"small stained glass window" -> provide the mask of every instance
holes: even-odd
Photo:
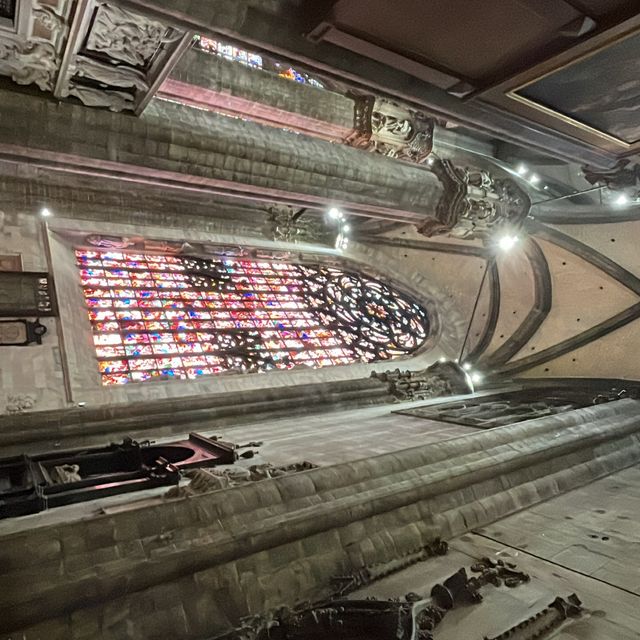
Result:
[[[94,345],[103,384],[111,385],[162,379],[193,379],[226,371],[259,372],[302,365],[314,368],[333,365],[379,361],[410,354],[423,346],[430,330],[426,309],[407,296],[381,282],[358,273],[327,266],[231,259],[205,259],[198,257],[166,255],[134,255],[111,251],[77,250],[76,260],[93,333]]]

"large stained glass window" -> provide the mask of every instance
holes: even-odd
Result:
[[[426,341],[429,325],[425,309],[403,294],[372,278],[328,266],[239,259],[205,259],[197,257],[127,253],[116,251],[77,250],[76,255],[103,384],[110,385],[158,379],[191,379],[226,371],[253,372],[290,368],[300,365],[314,367],[384,360],[412,353]]]

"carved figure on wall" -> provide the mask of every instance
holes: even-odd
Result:
[[[304,216],[305,209],[298,210],[289,206],[284,206],[274,205],[268,209],[267,226],[265,232],[268,238],[278,241],[286,242],[305,241],[317,241],[323,238],[326,234],[324,227],[318,218],[310,215]]]
[[[7,75],[20,85],[36,84],[43,91],[52,90],[59,62],[55,47],[49,42],[27,42],[23,43],[13,42],[0,42],[0,74]]]
[[[19,414],[34,408],[37,402],[36,398],[28,394],[16,394],[12,395],[8,395],[6,399],[5,412],[9,414]]]
[[[105,107],[114,112],[119,112],[128,109],[132,109],[134,105],[134,96],[124,91],[106,90],[74,84],[69,85],[68,94],[78,98],[81,102],[87,106],[98,107]]]
[[[402,107],[390,101],[372,96],[359,96],[354,98],[354,130],[345,142],[349,145],[391,157],[420,164],[426,161],[432,150],[433,142],[434,120],[419,112]]]
[[[86,236],[85,241],[90,245],[101,248],[116,249],[124,249],[135,245],[135,241],[127,237],[111,236],[106,236],[94,234]]]
[[[82,56],[77,56],[75,63],[75,76],[81,78],[88,78],[96,81],[106,87],[110,86],[114,87],[131,88],[143,91],[147,91],[149,86],[143,73],[130,67],[100,62],[96,60]]]
[[[127,63],[134,66],[145,67],[163,44],[175,41],[181,34],[176,35],[172,29],[161,23],[124,9],[114,4],[101,4],[98,9],[90,32],[87,39],[87,49],[103,53],[113,58]]]
[[[449,160],[435,159],[431,169],[443,185],[444,191],[436,209],[435,216],[429,217],[418,227],[418,231],[428,237],[435,235],[446,234],[465,239],[483,238],[494,234],[499,227],[506,227],[514,234],[522,227],[532,205],[527,194],[511,178],[496,178],[487,171],[457,167]]]

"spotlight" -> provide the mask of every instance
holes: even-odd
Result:
[[[528,171],[527,165],[521,164],[516,168],[517,172],[519,175],[524,176]]]
[[[534,174],[530,177],[530,180],[531,184],[536,184],[540,181],[540,177],[538,175]]]
[[[506,252],[511,250],[518,242],[519,238],[515,236],[506,235],[501,237],[498,241],[498,245],[500,249]]]
[[[471,369],[472,365],[469,363],[464,363],[462,366],[464,370],[469,371]]]
[[[478,383],[482,382],[483,378],[484,377],[480,374],[475,372],[471,374],[471,379],[473,383]]]
[[[344,233],[348,233],[351,229],[350,225],[346,224],[344,226],[343,224],[342,231]]]
[[[443,363],[447,361],[448,360],[444,357],[440,357],[442,358],[439,358],[439,362]]]
[[[623,206],[629,203],[629,199],[626,194],[621,194],[616,198],[615,203],[616,205]]]
[[[343,214],[339,208],[333,207],[328,212],[329,217],[334,220],[339,220],[343,218]]]
[[[48,208],[44,207],[40,212],[40,215],[43,217],[50,217],[52,214],[50,210]]]

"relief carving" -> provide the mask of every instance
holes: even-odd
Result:
[[[105,107],[114,112],[122,111],[133,107],[134,99],[133,95],[123,91],[107,90],[100,89],[75,84],[71,84],[68,90],[68,94],[78,98],[87,106],[98,107]]]
[[[424,163],[432,150],[433,142],[434,121],[423,114],[400,106],[387,100],[370,96],[355,97],[354,118],[354,131],[345,142],[349,145],[391,157],[419,164]]]
[[[106,87],[112,86],[113,87],[130,88],[142,91],[147,91],[149,87],[144,74],[134,68],[101,62],[93,59],[82,56],[77,56],[74,67],[75,75],[80,78],[88,78],[96,81]]]
[[[0,74],[9,76],[17,83],[21,85],[35,84],[43,91],[52,91],[59,62],[55,47],[51,44],[46,42],[28,42],[24,43],[10,42],[0,42]]]
[[[436,215],[427,219],[417,230],[427,237],[443,234],[449,234],[455,237],[469,239],[482,238],[494,234],[497,229],[503,227],[508,228],[513,234],[521,228],[529,212],[531,204],[528,195],[509,178],[497,178],[485,170],[466,169],[454,166],[451,161],[438,159],[433,164],[431,169],[443,185],[444,191],[436,210]]]
[[[312,242],[320,240],[326,233],[322,224],[316,217],[307,216],[303,217],[305,210],[297,210],[292,207],[286,206],[272,206],[269,210],[265,235],[275,241],[289,242],[302,241]]]
[[[163,24],[124,9],[116,5],[102,4],[97,10],[95,19],[87,40],[87,49],[103,53],[113,58],[134,66],[145,67],[151,60],[162,45],[173,41],[181,35]]]

